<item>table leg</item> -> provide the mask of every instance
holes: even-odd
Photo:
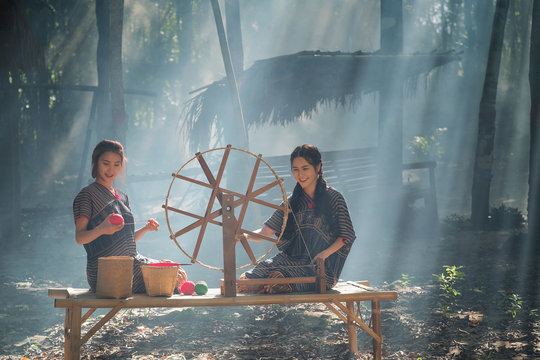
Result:
[[[356,353],[358,351],[357,344],[357,334],[356,325],[354,321],[350,315],[348,313],[347,318],[347,323],[349,338],[349,348],[352,353]],[[350,314],[354,314],[354,302],[352,301],[348,301],[346,302],[347,310],[348,308]]]
[[[380,311],[380,302],[376,300],[372,300],[372,323],[373,331],[379,336],[381,340],[377,341],[374,337],[373,342],[373,346],[374,356],[375,360],[382,360],[382,334],[381,330]]]
[[[71,325],[72,309],[68,307],[65,310],[64,334],[64,356],[66,360],[70,360],[71,358]]]
[[[80,360],[81,334],[81,315],[82,309],[78,306],[74,306],[66,308],[66,317],[64,335],[65,344],[64,345],[64,356],[66,360]]]

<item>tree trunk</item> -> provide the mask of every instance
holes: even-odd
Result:
[[[503,58],[501,66],[500,81],[508,85],[499,96],[497,111],[494,158],[495,164],[504,164],[507,173],[518,172],[523,175],[527,175],[529,157],[527,153],[521,153],[518,143],[522,145],[525,136],[523,129],[527,129],[530,114],[526,114],[525,110],[530,108],[530,94],[528,72],[530,41],[530,31],[532,8],[533,2],[511,2],[505,31]],[[493,179],[491,185],[493,189],[505,187],[507,179],[502,176]]]
[[[385,194],[387,189],[394,189],[398,192],[401,187],[401,169],[403,158],[403,141],[402,136],[403,103],[402,84],[401,80],[390,77],[381,81],[387,85],[379,91],[378,156],[378,183]],[[381,8],[380,51],[385,54],[396,55],[402,53],[403,47],[403,13],[401,0],[381,0]]]
[[[19,236],[21,225],[21,201],[20,197],[21,187],[21,180],[19,140],[19,113],[17,89],[9,80],[9,73],[6,71],[2,71],[0,81],[0,104],[3,110],[0,113],[0,123],[4,125],[0,133],[0,153],[4,154],[4,170],[0,171],[0,208],[0,244],[6,245],[15,241],[11,238]]]
[[[98,74],[97,107],[97,118],[96,135],[99,140],[106,138],[118,140],[124,143],[126,135],[127,127],[123,89],[122,54],[123,0],[96,0],[96,20],[98,31],[97,64]]]
[[[540,179],[540,78],[540,1],[534,1],[533,5],[530,44],[529,77],[530,94],[531,98],[530,121],[530,147],[529,170],[528,218],[528,235],[527,247],[524,253],[529,257],[525,263],[529,265],[527,268],[527,274],[524,285],[527,290],[530,301],[528,305],[532,308],[538,308],[539,304],[538,289],[537,285],[540,274],[538,258],[540,251],[540,228],[538,219],[540,214],[540,199],[539,195]]]
[[[492,29],[488,60],[479,111],[478,128],[475,162],[473,173],[472,200],[471,209],[471,220],[472,224],[475,229],[483,229],[487,223],[490,202],[489,198],[492,173],[496,110],[496,98],[500,65],[506,20],[509,6],[509,0],[497,0]]]
[[[97,139],[103,139],[108,137],[107,135],[111,133],[112,127],[111,125],[112,121],[110,95],[110,70],[109,51],[110,47],[109,43],[110,35],[110,15],[109,0],[96,0],[95,6],[96,16],[96,21],[98,33],[97,56],[97,66],[98,88],[96,95],[97,101],[97,109],[96,126],[95,125]]]
[[[485,41],[481,41],[478,39],[486,39],[485,33],[490,31],[490,26],[480,25],[485,22],[486,14],[493,14],[495,5],[490,2],[484,1],[480,2],[469,0],[465,0],[464,3],[463,15],[465,20],[465,28],[467,35],[465,42],[466,51],[464,52],[462,61],[463,75],[461,78],[457,92],[457,103],[462,105],[456,110],[455,121],[455,129],[462,129],[459,131],[449,131],[449,143],[455,144],[456,151],[449,151],[447,154],[449,161],[458,163],[465,162],[469,165],[472,158],[471,153],[475,150],[471,150],[477,125],[478,107],[482,91],[483,72],[485,69],[485,57],[482,55],[487,53],[489,44]],[[470,178],[472,180],[472,167],[471,169]]]
[[[39,123],[37,131],[37,145],[40,171],[41,176],[38,180],[40,185],[45,191],[45,193],[50,195],[49,200],[52,201],[53,187],[53,177],[51,173],[52,169],[54,138],[49,107],[50,95],[50,90],[44,86],[49,84],[50,77],[46,62],[44,50],[39,52],[40,59],[37,63],[37,82],[40,86],[36,88],[38,101],[33,107],[37,107]],[[47,23],[47,18],[42,10],[38,25],[38,30],[36,35],[43,49],[49,44],[49,37]]]
[[[529,170],[528,218],[528,229],[530,237],[537,243],[539,242],[540,228],[538,219],[540,215],[540,198],[539,194],[540,184],[540,2],[535,1],[533,7],[530,46],[530,57],[529,80],[531,101],[530,118],[530,147]]]
[[[126,138],[127,126],[123,88],[122,47],[122,36],[123,18],[124,0],[110,0],[110,36],[109,40],[110,52],[110,90],[112,125],[112,137],[125,145]]]
[[[2,52],[0,59],[0,121],[2,127],[0,134],[0,152],[3,156],[4,163],[0,176],[0,243],[4,245],[17,242],[21,229],[21,152],[20,133],[19,129],[21,116],[18,88],[19,80],[19,74],[23,71],[29,73],[35,70],[39,65],[41,49],[27,22],[26,14],[19,8],[18,1],[0,1],[0,48]]]

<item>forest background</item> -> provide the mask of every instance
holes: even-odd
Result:
[[[380,89],[347,93],[342,97],[325,96],[315,107],[283,122],[264,117],[243,119],[247,138],[226,132],[238,119],[225,117],[199,127],[185,115],[192,98],[228,76],[211,0],[44,1],[24,0],[2,2],[3,40],[0,87],[2,104],[0,144],[5,160],[1,175],[0,242],[4,248],[0,270],[3,279],[0,295],[8,301],[0,320],[13,323],[10,313],[27,314],[50,304],[38,299],[48,284],[85,287],[84,250],[75,244],[71,215],[71,199],[90,179],[90,151],[101,138],[117,138],[126,145],[128,160],[126,181],[117,185],[127,191],[137,220],[153,216],[165,224],[162,206],[171,176],[195,151],[233,143],[265,156],[286,155],[297,144],[312,143],[327,151],[379,146],[386,141],[381,136],[398,128],[401,137],[387,158],[400,162],[432,160],[437,162],[435,187],[442,229],[413,204],[393,203],[380,229],[369,226],[373,219],[352,213],[359,239],[343,275],[347,279],[355,279],[359,273],[377,283],[391,282],[404,275],[428,282],[437,264],[418,258],[426,244],[412,245],[396,259],[396,244],[408,237],[428,238],[433,245],[447,240],[443,233],[449,226],[476,233],[495,230],[509,232],[509,238],[520,242],[520,265],[527,270],[526,279],[515,282],[508,293],[517,294],[534,310],[537,306],[538,271],[527,268],[535,259],[539,242],[535,222],[538,177],[536,144],[538,64],[539,7],[537,1],[352,1],[229,0],[220,2],[235,72],[239,78],[258,61],[308,51],[396,55],[442,54],[452,60],[410,77],[397,67],[383,80],[396,79],[390,87],[397,90],[389,96]],[[139,245],[140,253],[186,261],[163,230],[147,236]],[[28,306],[16,307],[10,294],[29,283],[35,291]],[[410,211],[418,214],[412,234],[404,234],[398,218]],[[21,322],[15,322],[5,343],[24,340],[34,329],[20,329]],[[212,283],[218,278],[209,271],[192,266],[192,276]],[[399,113],[387,115],[384,109],[395,98],[399,99]],[[56,315],[41,321],[36,313],[34,320],[44,327],[59,319]],[[368,248],[382,261],[370,264]],[[358,82],[368,81],[369,73],[363,73]],[[358,268],[362,261],[373,266]]]

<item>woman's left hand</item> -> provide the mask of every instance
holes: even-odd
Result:
[[[330,255],[327,255],[325,251],[322,251],[319,253],[313,258],[311,263],[313,264],[317,262],[318,259],[324,260]]]
[[[313,258],[312,263],[316,263],[318,259],[320,259],[324,260],[333,254],[337,251],[342,247],[344,246],[344,242],[342,237],[338,237],[331,246],[324,250],[319,253]]]
[[[154,218],[148,220],[145,226],[145,230],[146,229],[150,231],[157,231],[160,225],[159,224]]]

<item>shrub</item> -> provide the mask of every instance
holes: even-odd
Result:
[[[436,278],[439,285],[441,302],[441,309],[444,314],[449,313],[457,304],[457,297],[461,295],[461,282],[465,277],[465,273],[460,270],[464,267],[454,265],[450,266],[444,265],[444,271],[440,274],[432,274]]]
[[[502,204],[497,207],[493,207],[491,208],[487,223],[487,230],[513,230],[520,231],[524,229],[525,223],[525,219],[522,213],[519,209],[506,206],[505,204]]]

